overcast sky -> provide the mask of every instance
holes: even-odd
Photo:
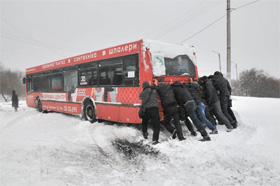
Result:
[[[178,1],[174,0],[166,1],[138,1],[134,0],[126,1],[70,1],[60,0],[52,1],[48,0],[26,1],[1,0],[0,9],[1,39],[0,62],[7,68],[23,71],[27,68],[85,53],[141,39],[148,39],[164,41],[174,43],[185,43],[195,46],[197,55],[199,75],[210,75],[215,71],[219,70],[218,55],[215,51],[221,53],[222,71],[226,75],[226,16],[222,18],[226,13],[226,0],[190,0]],[[253,68],[262,69],[269,75],[280,78],[279,37],[279,15],[280,5],[279,0],[261,0],[254,3],[248,4],[257,0],[231,0],[231,7],[235,9],[231,14],[232,50],[232,61],[238,64],[238,72]],[[236,79],[236,68],[232,63],[232,79]],[[213,24],[211,24],[220,18],[222,19]]]

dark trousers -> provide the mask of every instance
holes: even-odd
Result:
[[[232,106],[232,101],[229,97],[228,102],[228,112],[229,114],[236,123],[237,120],[231,108]]]
[[[212,111],[216,117],[219,122],[225,124],[228,129],[232,129],[232,126],[230,122],[227,118],[223,113],[221,107],[219,99],[218,101],[214,102],[216,103],[211,104],[210,109],[210,111]]]
[[[184,121],[186,126],[187,126],[188,130],[192,133],[193,132],[195,132],[194,129],[193,125],[189,118],[188,119],[188,114],[187,116],[186,111],[183,105],[179,105],[178,110],[180,118],[180,120]]]
[[[147,125],[149,120],[151,119],[153,128],[153,141],[158,141],[159,137],[160,127],[160,121],[159,112],[159,108],[155,107],[151,108],[147,108],[145,115],[142,120],[142,131],[143,133],[147,133]]]
[[[177,105],[171,105],[173,106],[169,106],[165,108],[164,109],[164,123],[163,123],[165,128],[172,134],[173,133],[176,127],[177,133],[179,140],[182,140],[184,138],[182,132],[182,128],[180,123],[180,119],[178,110]],[[175,128],[170,124],[170,122],[173,117],[174,121]]]
[[[195,129],[194,128],[191,121],[189,120],[188,115],[185,115],[185,123],[188,129],[191,133],[196,131],[193,130]]]
[[[214,117],[214,115],[212,111],[210,111],[210,108],[207,104],[205,108],[205,113],[206,117],[212,124],[217,125],[216,120]]]
[[[203,135],[203,137],[208,135],[205,129],[204,128],[202,123],[198,118],[195,112],[196,111],[192,111],[188,110],[187,113],[187,114],[191,119],[193,122],[193,123],[198,130],[201,134],[202,137]]]
[[[208,136],[208,135],[205,129],[204,128],[202,123],[198,118],[195,111],[197,108],[197,106],[194,100],[189,100],[191,101],[186,102],[184,105],[186,111],[186,115],[189,116],[193,123],[196,127],[203,137]]]
[[[223,96],[219,98],[221,99],[220,100],[221,108],[223,113],[227,118],[230,122],[231,123],[235,122],[234,121],[228,111],[229,103],[229,97],[227,96]]]

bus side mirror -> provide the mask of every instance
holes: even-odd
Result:
[[[26,81],[26,78],[23,78],[22,81],[24,85]]]

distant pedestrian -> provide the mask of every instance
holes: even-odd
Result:
[[[15,90],[13,90],[12,93],[12,107],[14,107],[15,111],[16,112],[17,112],[18,106],[18,95],[17,95]]]

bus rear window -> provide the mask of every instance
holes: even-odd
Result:
[[[166,70],[166,75],[190,75],[195,76],[195,68],[194,64],[187,55],[180,55],[173,58],[168,58],[166,57],[164,58]]]

